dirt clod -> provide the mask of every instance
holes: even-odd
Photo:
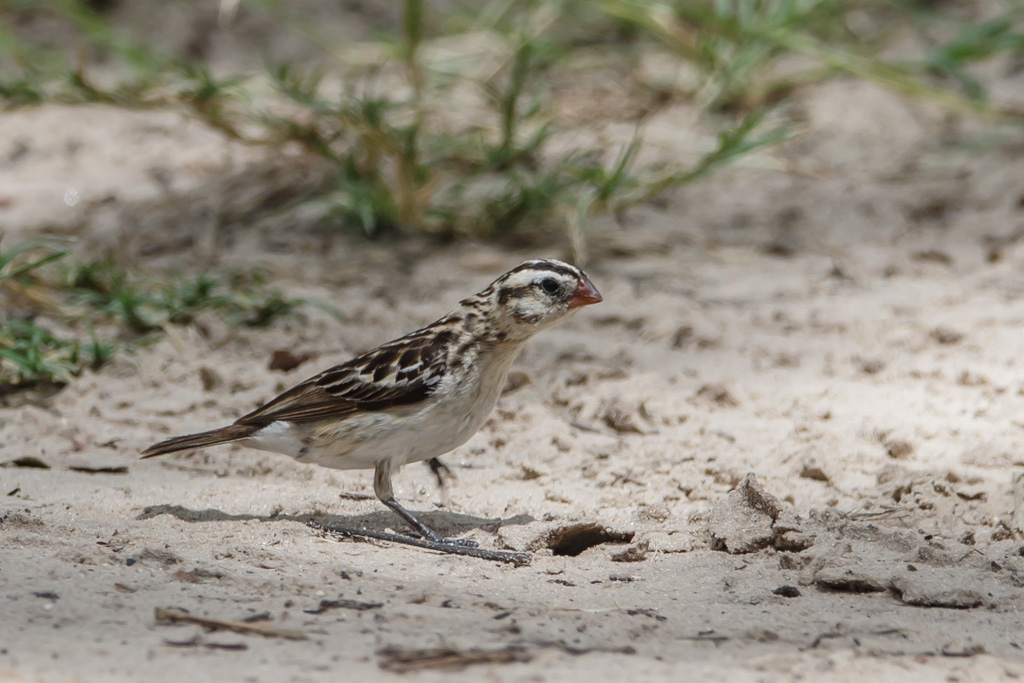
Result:
[[[712,549],[737,554],[755,552],[770,545],[776,537],[776,531],[773,527],[781,512],[781,505],[779,501],[760,486],[755,475],[751,473],[747,475],[738,487],[729,493],[726,500],[713,507],[708,525]]]
[[[936,577],[933,572],[918,572],[894,578],[891,584],[898,598],[905,604],[922,607],[965,609],[980,607],[985,604],[985,598],[982,592],[972,587],[957,585],[958,580],[950,574],[944,576]]]
[[[850,568],[827,568],[819,571],[815,578],[815,584],[820,588],[837,592],[860,593],[868,593],[885,591],[887,587],[886,582],[864,573]]]
[[[283,372],[287,372],[296,368],[308,361],[313,357],[313,353],[297,353],[289,349],[278,349],[273,351],[268,367],[269,370],[274,370]]]

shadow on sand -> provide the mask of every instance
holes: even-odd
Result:
[[[255,520],[265,522],[295,522],[307,525],[311,523],[326,527],[334,526],[380,532],[392,529],[407,534],[408,529],[403,521],[388,509],[357,515],[302,514],[298,515],[285,515],[281,514],[261,515],[244,513],[234,514],[215,509],[194,510],[178,505],[163,504],[146,507],[136,518],[141,521],[163,515],[169,515],[186,522],[223,522]],[[443,511],[426,511],[413,513],[429,527],[442,535],[455,537],[477,528],[494,534],[502,526],[529,524],[535,520],[531,515],[518,515],[505,519],[490,519]]]

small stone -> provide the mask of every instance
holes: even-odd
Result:
[[[268,370],[274,370],[283,372],[287,372],[296,368],[312,358],[314,354],[308,353],[296,353],[289,349],[279,349],[273,351],[271,359],[268,365]]]
[[[963,339],[964,334],[956,330],[943,326],[939,326],[929,332],[929,337],[936,342],[943,345],[952,345],[957,343]]]
[[[799,477],[827,483],[829,482],[829,477],[822,468],[822,467],[812,460],[803,462]]]
[[[703,400],[724,407],[735,407],[740,404],[733,395],[723,385],[717,384],[705,384],[695,393],[695,398]]]
[[[207,366],[202,366],[199,370],[199,377],[204,391],[209,392],[216,390],[224,384],[222,376],[215,370]]]
[[[646,560],[649,553],[649,545],[645,542],[640,542],[612,555],[611,560],[617,562],[638,562]]]
[[[864,358],[856,357],[854,359],[854,363],[863,374],[877,374],[887,366],[884,360],[873,358]]]
[[[890,458],[897,459],[901,459],[913,453],[914,449],[913,445],[907,441],[898,439],[894,439],[885,442],[886,453]]]

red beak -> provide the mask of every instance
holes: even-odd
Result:
[[[603,298],[586,275],[581,275],[579,283],[569,303],[569,308],[576,308],[601,302]]]

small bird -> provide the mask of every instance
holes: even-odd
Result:
[[[143,458],[233,442],[257,449],[286,454],[300,461],[337,469],[374,469],[374,490],[377,497],[425,539],[441,546],[476,546],[471,540],[441,538],[395,500],[391,475],[408,463],[432,459],[465,443],[481,427],[496,404],[515,358],[532,336],[569,318],[581,307],[603,301],[601,296],[585,273],[573,266],[556,260],[530,260],[505,273],[478,294],[462,300],[457,308],[429,325],[311,377],[225,427],[201,433],[172,438],[145,449]]]

